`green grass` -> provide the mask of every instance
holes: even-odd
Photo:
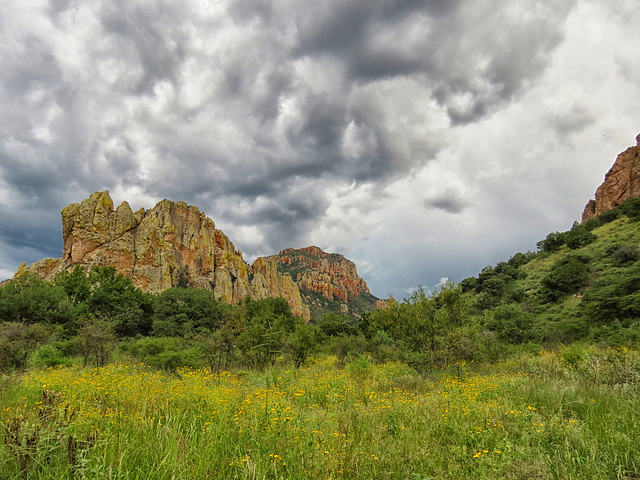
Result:
[[[455,365],[450,372],[435,372],[424,378],[402,364],[373,365],[361,357],[338,369],[334,358],[322,358],[306,369],[278,369],[210,375],[207,371],[183,369],[173,374],[154,371],[143,365],[113,365],[99,369],[61,368],[29,371],[21,375],[1,377],[0,394],[4,441],[0,448],[0,478],[102,478],[167,479],[175,478],[304,479],[314,478],[375,479],[477,478],[482,479],[562,478],[587,479],[636,478],[640,475],[640,392],[637,354],[626,351],[575,347],[539,356],[526,356],[494,366]]]

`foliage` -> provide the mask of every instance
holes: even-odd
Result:
[[[566,244],[566,240],[567,236],[566,232],[561,233],[559,232],[553,232],[548,234],[544,240],[538,242],[537,245],[538,250],[546,252],[554,252],[560,249],[564,245]]]
[[[28,324],[17,322],[4,322],[0,324],[0,371],[5,371],[17,368],[22,368],[26,367],[30,356],[39,346],[45,344],[54,336],[51,327],[41,324]]]
[[[78,332],[77,341],[83,360],[83,366],[87,366],[91,360],[95,366],[101,367],[105,366],[108,362],[116,340],[115,323],[104,318],[88,316],[78,320],[79,327]]]
[[[546,295],[553,300],[558,300],[564,295],[576,293],[583,287],[589,283],[589,275],[590,271],[589,264],[589,258],[577,255],[563,257],[554,264],[551,269],[542,282]]]
[[[586,292],[581,303],[583,311],[592,321],[601,323],[612,322],[622,322],[623,325],[628,326],[640,320],[640,266],[637,262],[634,266],[626,268],[621,272],[612,273],[605,275],[598,280],[592,289]]]
[[[594,234],[587,230],[585,226],[581,225],[575,225],[570,231],[566,233],[566,243],[569,248],[573,250],[580,248],[591,243],[596,240],[597,237]]]
[[[115,267],[96,267],[87,272],[83,266],[76,265],[71,272],[65,271],[58,274],[54,281],[55,285],[63,288],[75,308],[76,315],[80,317],[90,315],[111,319],[114,323],[115,332],[122,336],[146,335],[150,332],[151,324],[151,297],[135,287],[130,278],[116,272]]]
[[[513,303],[509,304],[501,304],[493,310],[492,314],[484,319],[484,327],[495,334],[500,341],[511,344],[519,344],[538,339],[535,330],[535,324],[534,315],[526,311],[519,305]]]
[[[303,321],[293,315],[287,302],[281,298],[267,298],[255,301],[247,299],[244,304],[244,328],[238,339],[239,346],[245,357],[254,368],[262,369],[274,364],[279,355],[283,354],[288,336],[294,333],[296,326]]]
[[[192,367],[196,368],[202,366],[203,362],[197,348],[193,348],[188,341],[177,337],[146,337],[122,345],[121,348],[133,356],[136,360],[152,367],[169,371],[174,371],[181,367]]]
[[[25,273],[4,287],[0,289],[0,322],[16,322],[30,325],[37,324],[62,325],[67,327],[75,321],[76,316],[70,303],[63,289],[39,279],[33,275]]]
[[[640,252],[636,246],[627,244],[615,244],[606,250],[611,257],[611,261],[614,266],[628,266],[640,259]]]
[[[621,207],[622,213],[628,217],[633,220],[640,220],[640,198],[629,198]]]
[[[153,317],[152,332],[154,336],[170,336],[189,337],[200,334],[212,333],[222,324],[225,305],[215,299],[213,292],[201,289],[171,288],[157,295],[153,301]]]

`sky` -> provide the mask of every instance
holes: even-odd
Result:
[[[634,144],[640,126],[640,4],[635,0],[103,0],[0,0],[0,278],[10,278],[21,263],[62,256],[61,208],[108,188],[116,205],[126,200],[135,209],[152,207],[161,199],[182,200],[203,210],[243,253],[247,261],[291,247],[315,245],[353,260],[375,296],[403,298],[420,284],[429,290],[446,278],[457,282],[520,251],[532,250],[549,232],[569,230],[621,151]]]

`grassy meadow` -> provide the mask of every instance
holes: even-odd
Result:
[[[302,370],[278,366],[262,371],[242,371],[211,374],[209,369],[179,369],[174,372],[158,371],[142,364],[113,364],[102,368],[54,367],[0,377],[0,412],[4,439],[0,448],[0,479],[104,479],[415,479],[581,479],[640,478],[640,386],[637,354],[626,350],[576,346],[537,355],[527,355],[491,366],[459,363],[446,370],[420,375],[402,363],[374,364],[360,356],[341,366],[334,357],[321,357]]]

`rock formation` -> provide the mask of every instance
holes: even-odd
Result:
[[[296,285],[289,276],[280,274],[266,262],[257,260],[255,270],[244,262],[242,256],[223,232],[215,228],[214,222],[198,209],[183,202],[161,201],[152,209],[133,212],[126,201],[115,209],[108,191],[93,193],[89,199],[65,207],[62,212],[64,248],[62,259],[46,259],[31,265],[26,270],[36,273],[46,280],[51,280],[59,271],[71,269],[76,265],[95,266],[114,266],[118,272],[130,277],[136,286],[147,292],[160,292],[174,286],[187,286],[212,290],[219,299],[228,303],[236,303],[248,296],[254,299],[270,297],[283,297],[288,301],[293,313],[308,319],[309,314]]]
[[[371,294],[365,281],[358,276],[356,265],[340,254],[327,253],[314,245],[306,248],[296,249],[291,248],[280,251],[278,255],[268,257],[264,260],[276,263],[280,272],[288,275],[295,280],[306,303],[310,306],[312,316],[327,310],[342,314],[358,315],[364,311],[373,310],[377,298]]]
[[[150,210],[141,209],[134,213],[126,201],[115,209],[108,191],[94,193],[82,202],[69,205],[62,210],[63,250],[62,258],[41,260],[29,266],[22,265],[15,276],[28,272],[35,273],[45,280],[51,280],[61,271],[73,269],[75,265],[93,266],[114,266],[117,272],[131,278],[134,285],[147,292],[158,293],[175,286],[185,286],[210,290],[221,300],[233,304],[246,298],[259,299],[270,297],[281,297],[287,300],[294,314],[309,320],[311,308],[316,316],[328,311],[357,315],[364,311],[374,309],[374,304],[378,299],[371,294],[364,280],[358,276],[355,264],[338,254],[327,254],[317,247],[282,250],[279,255],[257,258],[250,267],[244,260],[241,253],[221,230],[216,229],[214,222],[198,209],[183,202],[161,201]]]
[[[636,137],[637,145],[631,147],[619,154],[614,164],[605,177],[604,181],[597,190],[595,196],[595,200],[590,200],[585,207],[582,216],[582,224],[589,219],[607,211],[620,205],[630,198],[640,197],[640,134]]]

